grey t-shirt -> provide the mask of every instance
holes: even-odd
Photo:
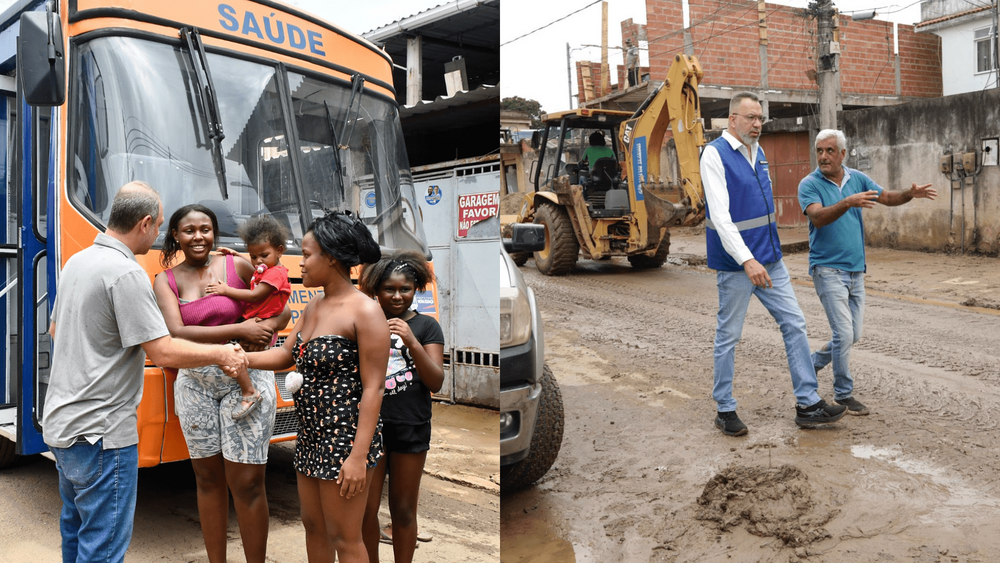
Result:
[[[42,423],[44,442],[50,446],[62,448],[71,446],[78,437],[85,437],[92,441],[103,437],[103,449],[115,449],[138,444],[136,410],[142,395],[143,373],[146,356],[140,345],[169,334],[156,300],[147,274],[124,243],[101,232],[96,238],[93,245],[70,258],[62,270],[52,314],[55,330],[52,364]]]

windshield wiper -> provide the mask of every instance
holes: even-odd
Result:
[[[363,87],[365,80],[359,73],[352,76],[352,91],[347,108],[348,116],[344,123],[342,132],[339,138],[344,140],[343,144],[338,145],[338,149],[345,150],[349,149],[351,138],[362,107],[361,102],[363,95]],[[351,116],[350,112],[357,97],[358,103],[357,109]],[[350,134],[347,134],[347,129],[349,123],[351,126]]]
[[[346,174],[343,168],[340,153],[340,148],[338,144],[335,126],[328,102],[324,100],[324,104],[329,132],[332,138],[335,171],[336,177],[341,180],[341,188],[343,187]],[[341,192],[341,197],[344,195]]]
[[[200,95],[202,113],[205,117],[208,136],[212,143],[212,157],[223,200],[228,200],[228,184],[225,168],[225,161],[222,149],[222,141],[225,137],[223,129],[216,90],[211,75],[203,43],[197,28],[180,28],[180,35],[186,44],[191,61]]]

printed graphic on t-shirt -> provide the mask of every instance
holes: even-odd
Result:
[[[400,336],[392,333],[391,338],[390,354],[387,369],[385,387],[387,395],[394,395],[403,392],[414,384],[414,374],[415,370],[412,359]]]

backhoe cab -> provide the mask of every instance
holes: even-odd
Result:
[[[538,146],[539,158],[531,173],[535,192],[527,194],[518,219],[544,225],[546,229],[546,248],[533,254],[537,268],[545,275],[565,275],[573,268],[581,252],[587,258],[597,260],[624,255],[635,268],[655,268],[664,265],[669,251],[669,227],[681,225],[696,225],[704,219],[705,207],[698,161],[699,149],[704,143],[697,88],[702,72],[696,58],[677,55],[664,84],[654,91],[634,113],[619,111],[582,108],[542,116],[544,128]],[[677,153],[677,173],[668,173],[665,179],[660,179],[660,151],[669,125]],[[600,133],[613,156],[584,159],[595,133]]]

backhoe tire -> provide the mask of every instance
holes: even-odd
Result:
[[[656,253],[653,257],[642,255],[634,255],[627,258],[630,263],[634,268],[641,269],[645,269],[660,268],[666,261],[669,254],[670,240],[669,232],[665,234],[658,247]]]
[[[516,252],[509,255],[516,266],[523,266],[532,255],[532,253],[528,252]]]
[[[4,437],[0,437],[0,468],[4,468],[13,463],[18,456],[15,454],[16,447],[15,443]]]
[[[579,246],[570,217],[564,208],[549,202],[543,202],[535,210],[534,223],[544,225],[546,245],[544,250],[534,252],[534,258],[537,268],[542,274],[552,276],[564,275],[570,272],[574,267],[579,255]]]
[[[541,382],[542,388],[537,416],[528,456],[519,462],[501,468],[501,491],[505,493],[527,487],[543,477],[554,464],[561,446],[564,426],[563,404],[560,389],[549,367],[544,364]]]

